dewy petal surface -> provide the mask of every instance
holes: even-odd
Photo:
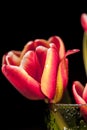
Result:
[[[54,97],[56,88],[56,80],[58,65],[58,55],[57,51],[55,47],[52,47],[48,49],[46,59],[45,65],[42,76],[41,81],[41,89],[44,94],[50,99],[52,99]]]
[[[3,73],[13,86],[23,95],[27,98],[29,99],[36,100],[40,99],[44,99],[45,97],[42,93],[41,91],[40,84],[30,76],[27,74],[27,72],[20,67],[8,65],[3,65],[2,67],[2,71]]]

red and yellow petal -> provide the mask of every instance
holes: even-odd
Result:
[[[68,83],[68,59],[66,58],[62,60],[60,64],[61,70],[61,74],[63,81],[63,86],[64,90],[65,90]]]
[[[2,67],[2,71],[5,76],[14,87],[24,96],[29,99],[36,100],[40,99],[44,99],[46,97],[42,94],[40,85],[37,81],[27,74],[27,72],[20,67],[8,65],[3,65]]]
[[[65,47],[63,42],[61,38],[57,36],[53,36],[51,37],[47,40],[51,43],[53,43],[57,46],[59,54],[60,59],[62,59],[64,57],[65,53]]]
[[[73,50],[68,50],[65,55],[66,58],[69,54],[70,55],[76,53],[80,51],[79,49],[71,49]]]
[[[53,47],[52,47],[48,49],[46,59],[45,65],[42,76],[41,81],[41,89],[44,94],[50,99],[52,99],[54,97],[56,88],[56,80],[58,65],[58,54],[55,48]]]
[[[34,42],[35,49],[37,46],[43,46],[49,48],[49,42],[47,40],[41,39],[36,39]]]
[[[63,93],[67,85],[68,81],[68,59],[66,59],[64,58],[60,63],[58,69],[57,77],[56,86],[56,92],[54,97],[51,101],[52,103],[56,103],[60,101],[63,95]]]

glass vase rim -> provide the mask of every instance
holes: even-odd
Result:
[[[72,104],[68,103],[70,104],[66,103],[67,104],[61,103],[53,103],[50,105],[59,106],[66,106],[64,107],[68,106],[71,107],[69,106],[74,107],[78,106],[77,107],[83,106],[87,106],[87,104]]]

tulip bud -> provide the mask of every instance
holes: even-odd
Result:
[[[87,14],[83,13],[81,16],[81,24],[85,32],[87,32]]]
[[[83,28],[84,32],[83,39],[83,60],[86,74],[87,76],[87,14],[85,13],[84,12],[81,16],[81,24]]]

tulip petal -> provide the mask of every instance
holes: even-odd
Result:
[[[75,81],[73,84],[72,88],[75,100],[77,104],[81,104],[80,109],[81,112],[85,120],[87,121],[87,104],[85,100],[83,99],[82,95],[84,91],[84,87],[79,81]],[[82,104],[83,104],[83,105],[82,106]]]
[[[36,53],[38,57],[38,59],[42,69],[43,70],[45,63],[47,51],[47,48],[42,46],[38,46],[36,49]]]
[[[57,36],[52,36],[54,37],[51,37],[47,40],[51,43],[54,43],[57,47],[59,52],[59,56],[61,60],[64,56],[65,54],[65,49],[64,44],[61,38]]]
[[[80,51],[79,49],[75,49],[71,50],[68,50],[65,55],[65,57],[72,54],[76,53]]]
[[[22,51],[20,59],[22,59],[22,58],[26,52],[30,50],[34,50],[35,49],[34,46],[34,42],[33,41],[29,41],[24,47]]]
[[[45,65],[42,76],[41,81],[41,89],[44,94],[50,99],[52,99],[54,97],[56,88],[56,80],[58,65],[58,54],[55,48],[53,47],[52,47],[48,49],[46,59]]]
[[[40,84],[30,76],[27,74],[27,72],[20,67],[8,65],[3,65],[2,67],[2,71],[5,76],[16,89],[24,96],[29,99],[36,100],[40,99],[44,99],[44,96],[41,91]]]
[[[75,81],[73,84],[72,88],[75,100],[77,104],[86,104],[85,100],[82,98],[82,94],[84,90],[84,86],[78,81]]]
[[[82,96],[83,98],[86,102],[87,104],[87,82],[86,85],[84,88],[83,95]]]
[[[7,53],[2,57],[2,65],[5,64],[17,65],[17,67],[20,63],[20,58],[21,52],[20,51],[16,51],[12,50],[13,51],[10,51]]]
[[[5,58],[8,65],[11,64],[9,65],[14,65],[19,66],[20,62],[20,56],[21,52],[17,51],[19,52],[15,51],[12,51],[8,52]]]
[[[17,51],[13,50],[12,51],[14,54],[15,55],[18,57],[20,57],[21,53],[21,51]]]
[[[5,64],[7,64],[6,57],[7,54],[5,54],[4,56],[3,54],[2,61],[2,65]]]
[[[65,90],[68,83],[68,60],[69,59],[65,58],[60,62],[58,70],[60,74],[59,75],[58,77],[57,75],[57,82],[61,82],[59,81],[59,77],[60,75],[63,85],[63,89]]]
[[[43,39],[37,39],[34,41],[34,45],[35,47],[39,46],[43,46],[49,48],[49,42]]]
[[[60,62],[57,75],[56,87],[56,91],[54,99],[50,101],[53,103],[59,102],[61,99],[64,91],[67,85],[68,81],[68,59],[65,59],[65,58]]]
[[[41,67],[38,61],[38,59],[36,53],[33,51],[29,51],[23,56],[20,66],[21,67],[32,77],[36,80],[40,82],[41,80],[42,72]]]

